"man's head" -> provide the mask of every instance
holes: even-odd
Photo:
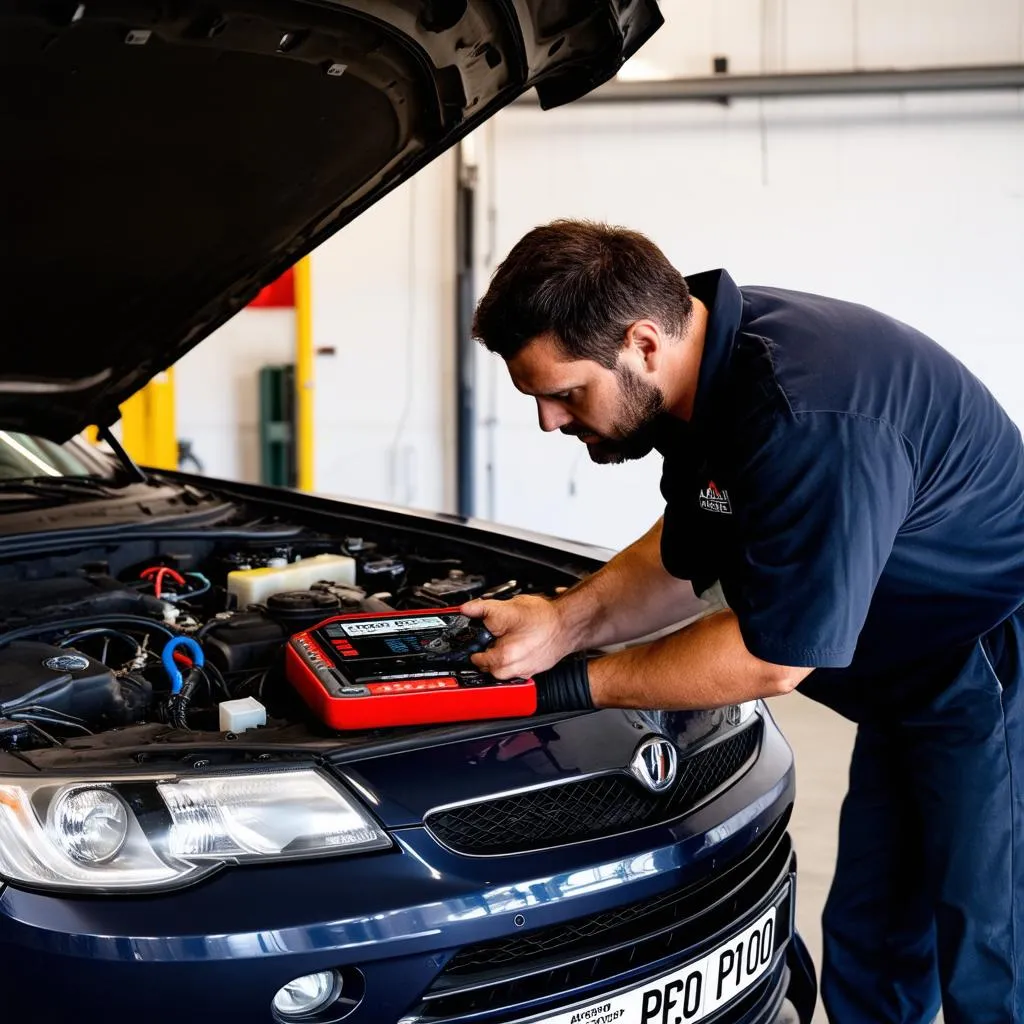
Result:
[[[684,279],[653,242],[637,232],[593,223],[563,220],[534,229],[520,240],[497,270],[477,309],[472,332],[492,351],[504,357],[517,389],[536,398],[541,428],[581,437],[595,462],[617,462],[646,455],[652,447],[654,421],[669,405],[667,369],[673,361],[671,350],[685,334],[694,307]]]

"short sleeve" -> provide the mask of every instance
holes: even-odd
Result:
[[[723,580],[727,601],[737,616],[745,644],[752,654],[771,663],[801,667],[845,667],[850,664],[876,588],[913,498],[913,467],[902,436],[888,424],[851,414],[816,412],[796,414],[775,432],[768,444],[752,453],[738,469],[733,486],[739,555],[728,580]]]

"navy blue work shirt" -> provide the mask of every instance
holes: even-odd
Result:
[[[986,388],[947,352],[920,332],[867,307],[810,294],[765,287],[740,287],[721,269],[687,278],[692,294],[710,309],[692,420],[665,419],[656,448],[665,456],[661,487],[666,503],[662,548],[663,565],[675,576],[691,580],[699,594],[719,580],[750,653],[771,663],[817,668],[800,689],[859,721],[906,703],[940,684],[957,651],[977,640],[1024,604],[1024,447],[1020,432]]]

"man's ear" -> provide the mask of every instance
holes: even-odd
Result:
[[[625,353],[634,363],[636,369],[651,372],[658,370],[664,355],[665,339],[656,323],[647,319],[635,321],[627,328],[625,338]]]

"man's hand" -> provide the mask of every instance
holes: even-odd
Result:
[[[694,595],[691,583],[673,578],[662,566],[660,551],[662,524],[660,519],[649,531],[600,569],[552,600],[528,594],[505,601],[473,600],[462,606],[462,614],[484,621],[486,628],[499,639],[487,650],[473,657],[474,665],[500,679],[528,678],[548,669],[573,652],[606,646],[638,638],[695,616],[707,606]]]
[[[523,595],[506,601],[488,600],[473,600],[462,606],[462,613],[474,619],[482,619],[487,629],[498,639],[490,648],[471,657],[477,667],[499,679],[527,678],[547,669],[572,652],[572,642],[563,623],[557,603],[540,596]]]

